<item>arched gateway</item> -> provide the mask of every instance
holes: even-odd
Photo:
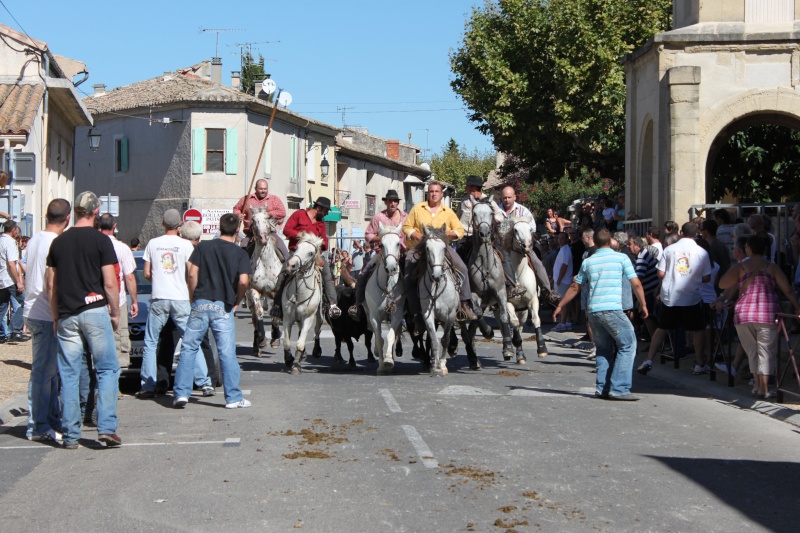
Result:
[[[626,132],[626,191],[629,210],[660,224],[667,220],[686,221],[690,205],[707,203],[706,180],[719,149],[733,133],[752,125],[773,124],[800,129],[800,0],[674,0],[674,30],[655,35],[648,44],[624,59],[627,85]]]

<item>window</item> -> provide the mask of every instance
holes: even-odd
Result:
[[[375,215],[376,201],[376,195],[366,195],[366,216],[371,217]]]
[[[225,152],[224,148],[225,144],[225,129],[206,129],[206,172],[224,172]]]
[[[123,137],[118,137],[114,139],[115,168],[114,166],[115,172],[127,172],[129,168],[128,143],[128,139]]]

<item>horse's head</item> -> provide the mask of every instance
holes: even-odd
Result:
[[[446,248],[449,244],[449,240],[446,235],[446,226],[442,224],[441,228],[434,228],[429,226],[423,227],[423,240],[428,264],[428,268],[431,276],[434,281],[439,281],[444,273],[445,257]]]
[[[308,270],[314,263],[320,251],[322,243],[322,239],[315,235],[303,232],[298,237],[297,247],[287,262],[287,268],[289,272],[293,274],[302,271]]]
[[[512,247],[516,247],[525,254],[529,254],[532,249],[531,227],[530,225],[531,219],[528,217],[511,218]]]
[[[399,259],[401,251],[401,227],[385,226],[381,223],[379,226],[379,234],[385,270],[387,274],[391,276],[399,272]]]
[[[482,242],[491,242],[494,222],[493,211],[489,201],[479,200],[472,200],[473,206],[473,214],[472,218],[473,234],[478,236]]]
[[[266,245],[269,234],[276,230],[273,219],[268,214],[266,208],[260,207],[251,208],[251,226],[254,238],[262,245]]]

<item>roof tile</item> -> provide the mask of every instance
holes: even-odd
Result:
[[[0,134],[11,135],[26,135],[30,133],[38,109],[41,103],[44,92],[44,85],[25,84],[21,85],[13,84],[0,84]]]

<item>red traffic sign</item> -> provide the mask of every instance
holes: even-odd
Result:
[[[202,224],[202,214],[199,210],[195,209],[187,209],[183,215],[183,219],[184,223],[186,222],[193,221]]]

